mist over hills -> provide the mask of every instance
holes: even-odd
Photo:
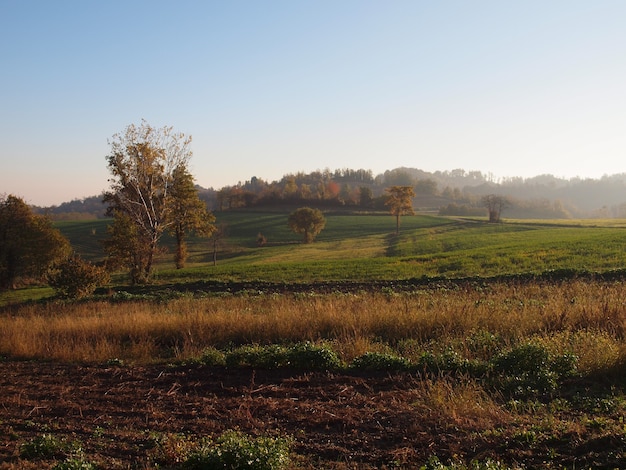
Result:
[[[386,210],[384,203],[385,188],[394,185],[413,186],[416,193],[413,206],[418,210],[445,215],[484,215],[481,199],[484,195],[495,194],[506,197],[510,203],[503,217],[510,218],[626,218],[626,173],[606,175],[599,179],[577,177],[568,179],[546,174],[529,178],[511,177],[495,179],[491,174],[460,169],[445,171],[428,172],[414,168],[400,167],[374,176],[370,170],[358,169],[319,170],[309,173],[286,174],[280,180],[269,182],[257,177],[218,189],[198,187],[200,197],[212,211],[251,207],[266,207],[310,205],[326,208],[345,208],[357,210]],[[69,201],[56,206],[32,208],[37,212],[49,214],[55,220],[79,220],[105,217],[101,194],[90,197]]]

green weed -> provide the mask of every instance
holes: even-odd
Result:
[[[402,357],[387,353],[368,352],[354,359],[350,365],[351,368],[361,370],[376,370],[399,371],[408,370],[412,367],[410,361]]]
[[[24,443],[20,447],[20,456],[29,459],[37,458],[42,459],[57,457],[65,457],[66,455],[80,450],[80,444],[73,442],[68,442],[49,433],[45,433],[40,436],[36,437],[29,441]]]
[[[192,453],[183,464],[183,469],[195,470],[225,469],[276,470],[286,468],[289,462],[289,456],[290,440],[282,438],[259,437],[254,438],[237,431],[227,431],[216,440],[209,440],[198,450]]]

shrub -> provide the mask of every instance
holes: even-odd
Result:
[[[209,347],[205,349],[202,353],[200,360],[202,364],[210,366],[222,366],[226,365],[226,359],[224,353],[214,348]]]
[[[264,437],[253,438],[237,431],[227,431],[215,441],[210,441],[202,446],[198,451],[191,454],[184,464],[183,468],[191,470],[230,469],[275,470],[286,468],[289,462],[289,450],[290,444],[289,439]]]
[[[281,367],[290,367],[308,370],[332,370],[342,367],[342,363],[337,354],[328,347],[315,345],[309,342],[302,342],[288,348],[275,344],[262,346],[256,345],[245,345],[226,353],[225,358],[225,364],[230,367],[249,367],[265,369],[273,369]]]
[[[315,345],[307,341],[308,342],[299,343],[291,347],[288,352],[288,362],[291,367],[309,370],[332,370],[341,368],[343,364],[340,358],[333,350],[328,347]]]
[[[248,367],[266,369],[273,369],[287,365],[288,361],[286,349],[279,345],[274,344],[265,346],[255,345],[245,345],[226,353],[225,358],[225,364],[230,367]]]
[[[94,292],[96,288],[109,282],[110,278],[105,269],[83,260],[78,255],[65,260],[53,268],[48,275],[48,284],[55,289],[58,295],[65,298],[82,298],[90,295]]]
[[[527,396],[552,392],[557,388],[560,380],[565,377],[570,376],[576,371],[576,356],[569,354],[556,355],[552,357],[544,346],[529,343],[521,345],[509,351],[497,355],[492,361],[494,375],[493,383],[505,392],[515,396]]]

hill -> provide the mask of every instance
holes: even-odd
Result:
[[[626,173],[605,176],[600,179],[581,178],[563,179],[548,174],[529,178],[511,177],[497,180],[491,175],[475,171],[456,170],[429,172],[413,168],[401,167],[374,176],[370,170],[326,170],[309,173],[288,174],[278,181],[268,182],[256,177],[241,183],[218,189],[197,187],[201,198],[210,210],[219,211],[240,208],[270,208],[308,205],[323,208],[347,208],[365,210],[384,210],[384,188],[394,185],[411,185],[415,190],[414,207],[423,212],[447,215],[476,215],[484,213],[480,197],[489,194],[498,194],[509,198],[508,216],[518,218],[591,218],[626,217]],[[101,196],[93,196],[49,207],[34,207],[36,212],[49,214],[54,220],[83,220],[103,218],[105,210]]]

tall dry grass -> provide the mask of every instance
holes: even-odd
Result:
[[[174,358],[181,359],[196,356],[209,347],[225,348],[234,345],[253,343],[259,344],[328,341],[347,361],[367,351],[382,351],[411,343],[414,351],[454,345],[462,350],[467,338],[481,331],[496,335],[503,344],[512,344],[532,338],[545,343],[555,350],[576,352],[585,368],[612,367],[624,356],[624,340],[626,329],[626,300],[624,284],[615,283],[573,281],[560,284],[495,284],[484,287],[469,286],[452,290],[423,290],[404,294],[384,293],[240,297],[236,296],[199,299],[185,298],[159,303],[144,301],[119,303],[103,301],[72,304],[53,303],[15,307],[0,314],[0,355],[13,357],[98,362],[115,358],[144,362]],[[463,352],[467,355],[480,353],[468,346]]]

